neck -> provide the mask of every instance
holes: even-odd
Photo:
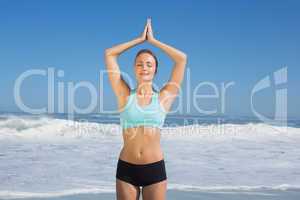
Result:
[[[136,88],[137,88],[137,93],[141,95],[152,94],[153,92],[153,90],[152,83],[148,83],[150,84],[138,84]]]

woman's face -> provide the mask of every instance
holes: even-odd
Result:
[[[136,78],[139,82],[152,81],[153,78],[155,74],[156,63],[154,58],[151,54],[147,53],[142,53],[136,58],[135,67],[135,72]]]

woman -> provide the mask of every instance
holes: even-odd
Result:
[[[113,91],[117,97],[120,116],[120,120],[122,127],[124,145],[120,153],[117,166],[116,179],[116,192],[118,200],[124,200],[139,199],[140,193],[140,187],[142,187],[142,196],[144,200],[158,200],[165,199],[167,187],[167,176],[165,168],[164,157],[160,145],[160,133],[165,117],[178,93],[184,76],[185,68],[187,57],[184,53],[168,45],[161,42],[154,38],[150,19],[148,19],[142,35],[134,40],[121,44],[105,50],[105,61]],[[153,79],[157,71],[158,64],[156,56],[149,49],[143,49],[136,54],[134,70],[137,84],[135,89],[130,89],[129,85],[123,80],[117,61],[117,57],[126,50],[142,42],[147,41],[151,44],[161,49],[171,57],[175,64],[170,79],[158,93],[153,88]]]

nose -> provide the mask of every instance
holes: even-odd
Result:
[[[147,66],[145,65],[143,65],[142,68],[144,71],[147,71]]]

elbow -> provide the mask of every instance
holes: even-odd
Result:
[[[105,53],[104,51],[105,56],[110,56],[112,54],[111,49],[105,49]]]
[[[183,52],[182,57],[181,59],[186,62],[187,60],[187,55],[184,53]]]
[[[185,53],[181,53],[181,54],[177,60],[178,63],[183,63],[184,65],[187,61],[187,55]]]
[[[107,48],[109,49],[106,49],[104,53],[105,55],[105,57],[117,57],[118,56],[118,52],[117,54],[116,51],[111,48]]]

